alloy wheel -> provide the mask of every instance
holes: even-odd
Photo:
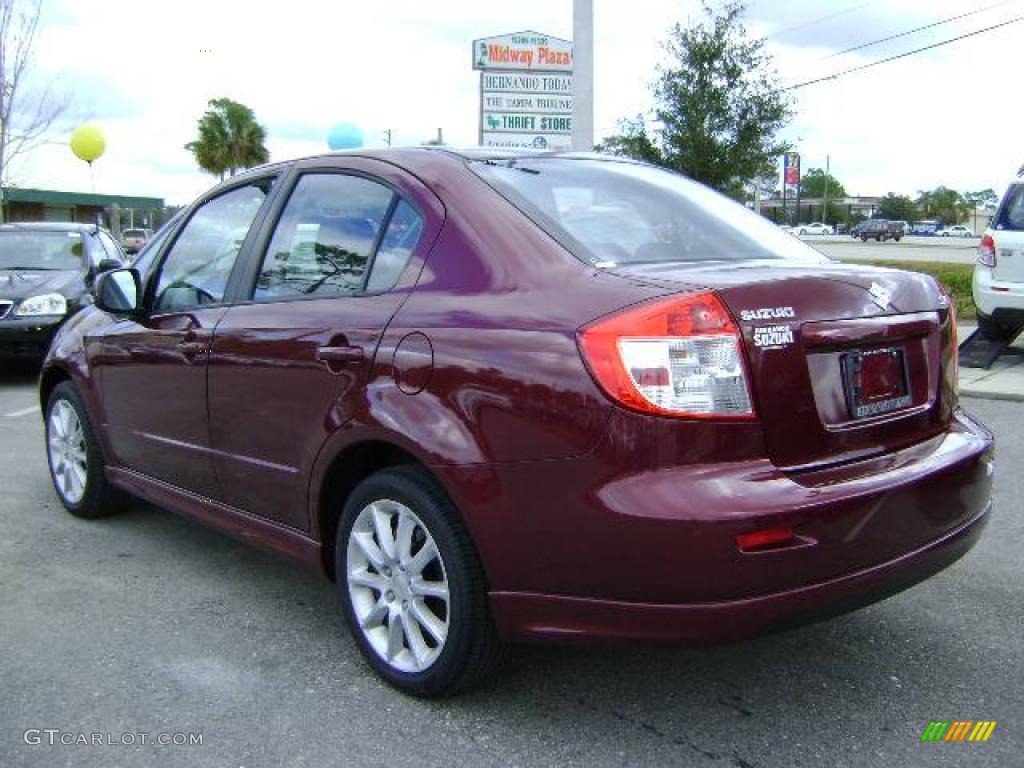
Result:
[[[365,506],[359,513],[349,533],[346,559],[348,594],[359,629],[376,654],[393,669],[407,673],[419,673],[431,667],[441,654],[449,632],[450,618],[449,584],[443,560],[431,533],[410,508],[396,501],[381,498]]]
[[[87,452],[85,436],[81,422],[75,409],[67,400],[61,399],[54,404],[49,416],[48,453],[50,465],[57,489],[66,502],[73,505],[81,501],[85,493],[87,478]]]

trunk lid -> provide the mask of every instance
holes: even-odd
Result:
[[[835,263],[798,264],[764,260],[708,264],[663,264],[619,265],[614,272],[676,290],[685,287],[712,289],[721,297],[739,324],[749,365],[751,395],[763,426],[768,455],[777,466],[793,470],[807,470],[881,454],[927,439],[944,430],[951,418],[955,395],[954,339],[947,300],[930,276],[885,268]]]

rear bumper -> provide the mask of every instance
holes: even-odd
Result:
[[[1024,283],[1004,281],[994,278],[992,268],[975,266],[972,292],[975,303],[980,313],[1006,323],[1019,322],[1024,324]]]
[[[988,430],[959,411],[945,432],[921,443],[869,459],[798,474],[782,472],[764,458],[722,463],[678,464],[678,450],[702,447],[687,439],[665,443],[676,427],[629,414],[613,420],[607,436],[592,454],[575,460],[524,463],[449,471],[470,473],[462,483],[484,487],[496,482],[502,492],[482,495],[470,503],[458,498],[487,571],[496,622],[503,637],[516,640],[541,639],[707,643],[741,639],[793,621],[806,621],[831,612],[842,612],[897,592],[952,563],[973,545],[988,515],[993,471],[993,439]],[[794,537],[778,546],[754,551],[742,549],[736,537],[778,528],[792,529]]]
[[[924,580],[954,563],[974,546],[989,518],[991,502],[976,517],[934,542],[882,564],[816,584],[777,593],[732,601],[680,605],[624,602],[537,594],[500,592],[490,595],[501,636],[512,641],[537,641],[698,645],[733,642],[835,616],[886,598]]]
[[[44,317],[31,318],[6,318],[0,322],[0,358],[9,359],[34,359],[41,360],[46,355],[53,337],[67,316],[55,317]]]

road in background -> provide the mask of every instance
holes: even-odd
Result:
[[[822,236],[807,236],[799,238],[831,258],[840,260],[847,259],[883,259],[913,261],[929,261],[971,264],[975,262],[980,239],[971,238],[910,237],[901,239],[898,243],[890,241],[879,243],[873,241],[863,242],[844,235]]]
[[[967,405],[998,432],[996,510],[981,542],[966,558],[931,580],[875,606],[823,623],[737,645],[706,649],[584,649],[541,647],[519,649],[507,671],[482,690],[449,701],[423,702],[401,696],[371,675],[344,629],[334,587],[312,572],[141,502],[120,515],[95,522],[73,519],[59,505],[45,469],[42,423],[34,406],[34,375],[0,376],[0,646],[0,763],[5,768],[45,766],[246,766],[386,765],[391,766],[709,766],[713,768],[898,765],[999,767],[1019,764],[1024,747],[1024,602],[1020,598],[1024,443],[1019,403],[972,401]],[[202,732],[202,746],[30,746],[23,733],[32,728],[104,734]],[[920,737],[930,720],[997,720],[988,743],[921,743]]]

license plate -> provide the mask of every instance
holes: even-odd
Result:
[[[909,389],[909,379],[903,350],[898,348],[884,348],[872,350],[847,353],[841,357],[841,363],[844,387],[848,409],[853,418],[864,418],[874,416],[907,407],[913,402]]]

